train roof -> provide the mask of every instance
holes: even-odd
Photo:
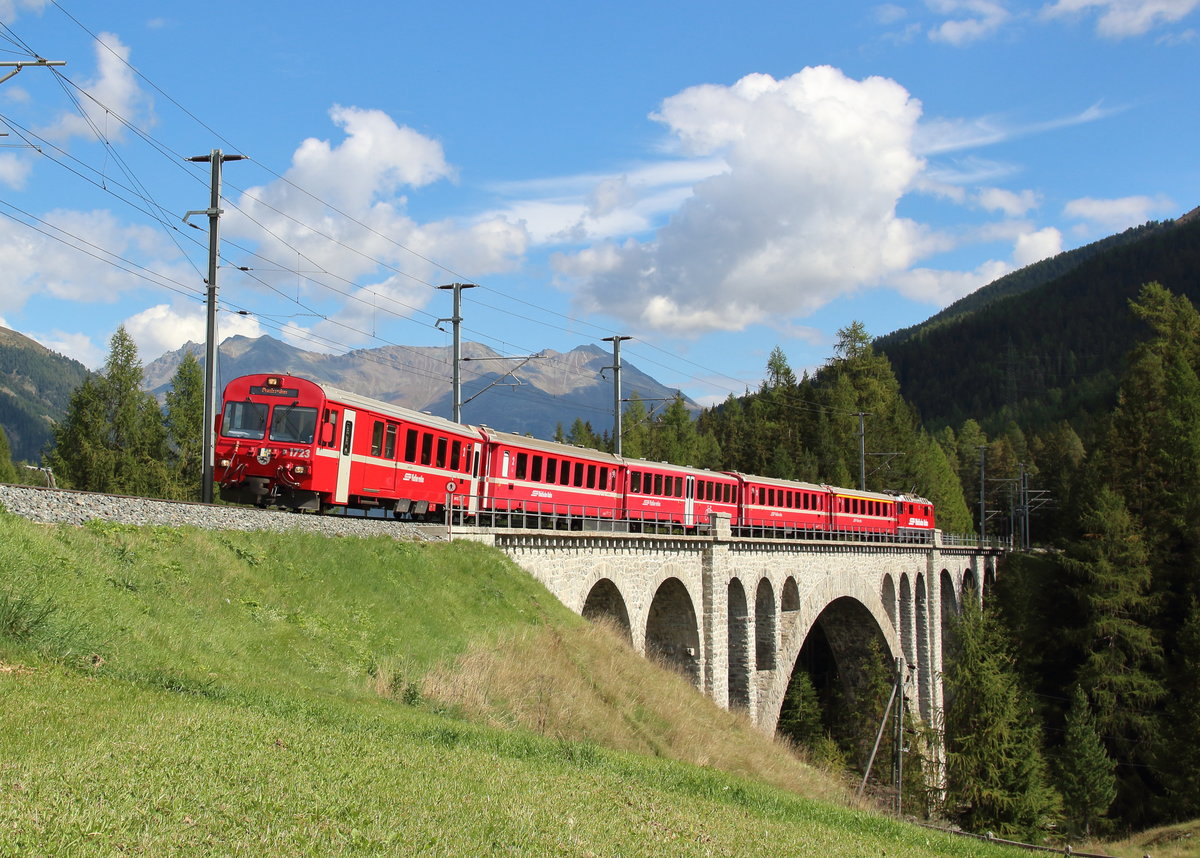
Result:
[[[748,483],[751,483],[793,489],[797,488],[821,492],[828,491],[831,487],[823,485],[784,479],[758,476],[735,471],[725,472]]]
[[[451,420],[384,402],[317,382],[317,386],[321,389],[327,399],[335,400],[358,408],[430,427],[449,433],[471,436],[478,439],[480,430],[474,426],[457,423]]]
[[[515,433],[503,432],[484,426],[478,430],[489,439],[498,442],[529,449],[533,449],[560,456],[569,456],[617,465],[621,464],[623,460],[614,454],[589,448],[536,438]]]

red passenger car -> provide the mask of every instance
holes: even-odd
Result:
[[[737,481],[730,475],[665,463],[631,459],[624,459],[626,469],[625,505],[630,522],[678,524],[689,528],[699,524],[707,524],[713,512],[726,512],[733,519],[737,514]]]
[[[231,381],[226,387],[215,452],[214,477],[223,500],[313,510],[334,506],[378,508],[423,518],[444,508],[448,492],[454,505],[472,512],[477,494],[477,464],[483,441],[475,430],[443,419],[420,414],[296,377],[281,375],[249,375]]]
[[[897,529],[896,502],[893,495],[844,489],[830,487],[832,508],[831,525],[833,530],[847,532],[851,531],[888,534],[895,534]]]

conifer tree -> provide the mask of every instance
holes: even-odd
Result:
[[[173,475],[176,486],[176,494],[179,498],[198,500],[201,496],[204,395],[203,372],[194,354],[186,352],[173,378],[171,388],[165,396],[167,438],[173,454]]]
[[[945,727],[947,762],[946,812],[968,830],[976,832],[992,831],[1003,836],[1040,837],[1057,814],[1058,797],[1048,783],[1040,729],[1024,690],[1020,687],[1009,646],[998,623],[971,600],[965,600],[962,613],[952,626],[950,653],[944,675],[946,691]]]
[[[0,483],[11,483],[17,481],[17,472],[12,460],[10,448],[7,436],[2,427],[0,427]]]
[[[1115,763],[1108,755],[1097,729],[1086,694],[1081,686],[1075,686],[1066,721],[1064,740],[1058,756],[1057,773],[1057,785],[1063,797],[1063,816],[1068,832],[1086,837],[1099,832],[1098,824],[1107,812],[1116,796]]]
[[[1163,811],[1170,820],[1188,820],[1200,815],[1200,688],[1197,678],[1200,674],[1200,601],[1193,597],[1189,602],[1187,613],[1178,634],[1169,675],[1170,691],[1163,721],[1165,735],[1159,749],[1158,770],[1163,773],[1165,792]]]

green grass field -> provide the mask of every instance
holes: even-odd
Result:
[[[500,554],[470,543],[438,544],[95,525],[78,528],[40,526],[0,512],[0,855],[657,855],[987,856],[1011,854],[983,843],[935,835],[845,802],[843,788],[734,716],[711,705],[682,680],[645,662],[604,630],[590,627]]]

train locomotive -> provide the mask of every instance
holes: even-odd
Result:
[[[338,508],[384,511],[402,519],[443,521],[448,508],[468,523],[521,525],[640,530],[659,527],[692,529],[709,523],[713,513],[726,513],[735,532],[771,536],[866,534],[912,540],[928,540],[936,525],[933,505],[925,498],[893,492],[879,493],[654,462],[452,422],[286,374],[253,374],[234,379],[225,388],[215,447],[214,477],[223,501],[317,512]]]

